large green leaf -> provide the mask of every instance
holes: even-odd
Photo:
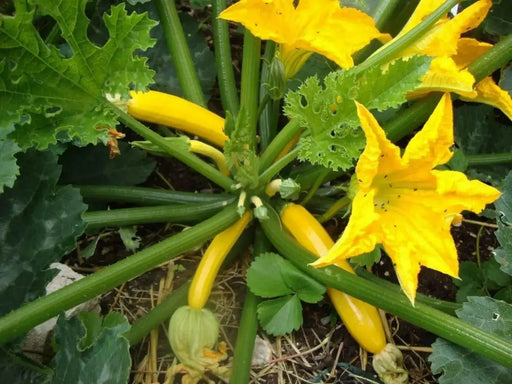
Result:
[[[501,270],[512,276],[512,172],[510,172],[504,181],[504,185],[502,195],[499,200],[495,202],[497,218],[498,230],[494,233],[500,244],[500,248],[496,249],[494,255],[496,260],[501,266]]]
[[[21,352],[14,353],[3,348],[0,352],[0,371],[2,375],[2,381],[11,384],[48,384],[52,373],[51,369],[41,366],[25,357]]]
[[[59,162],[62,166],[62,174],[60,180],[60,184],[87,184],[98,185],[102,184],[115,185],[134,185],[142,183],[147,179],[154,169],[156,164],[155,161],[147,157],[142,150],[133,147],[121,141],[119,145],[122,154],[112,159],[109,156],[109,152],[107,148],[103,146],[88,146],[83,148],[71,147],[60,157]]]
[[[122,335],[131,328],[128,322],[120,313],[110,313],[102,320],[98,315],[90,313],[83,313],[66,321],[62,316],[58,320],[55,332],[55,339],[58,351],[55,357],[55,375],[51,384],[67,384],[71,383],[96,384],[120,384],[128,382],[131,362],[129,351],[129,341]]]
[[[429,358],[433,374],[444,373],[439,379],[439,384],[499,384],[512,382],[512,370],[490,360],[480,355],[442,339],[437,339],[433,345],[433,352]],[[457,316],[463,320],[486,331],[491,332],[507,340],[512,340],[512,305],[486,297],[470,297],[468,302],[464,303],[463,308],[457,311]]]
[[[60,173],[56,156],[49,152],[38,152],[31,150],[25,154],[17,156],[21,172],[12,189],[7,189],[0,197],[0,289],[0,315],[4,314],[28,301],[44,294],[46,285],[54,275],[53,271],[48,269],[50,264],[59,260],[74,248],[76,237],[83,233],[85,226],[81,219],[81,215],[86,209],[78,190],[68,186],[60,188],[55,187]]]
[[[416,88],[420,83],[420,79],[429,68],[431,57],[415,56],[406,61],[401,59],[392,62],[384,71],[378,66],[358,74],[356,68],[346,71],[339,71],[331,73],[325,78],[322,86],[317,77],[311,77],[296,91],[288,93],[286,98],[285,113],[293,119],[298,119],[307,129],[307,133],[301,140],[301,150],[298,158],[328,167],[334,170],[351,168],[363,149],[365,142],[364,135],[359,126],[355,100],[370,109],[381,111],[397,107],[406,102],[406,94]]]
[[[489,12],[489,13],[483,24],[486,32],[491,34],[502,35],[512,34],[512,2],[509,0],[493,0],[493,5]]]
[[[144,89],[152,80],[153,72],[146,67],[146,59],[134,56],[134,50],[144,50],[153,45],[154,40],[149,37],[149,30],[156,24],[146,16],[134,13],[128,15],[123,4],[111,8],[110,14],[105,14],[103,20],[111,36],[101,48],[90,41],[87,34],[89,23],[84,11],[87,0],[69,0],[65,1],[39,0],[29,1],[15,0],[15,16],[0,15],[0,103],[2,110],[0,117],[0,128],[16,123],[16,130],[11,134],[22,147],[36,146],[41,149],[57,141],[57,137],[71,138],[83,145],[107,139],[106,127],[115,127],[117,118],[105,96],[119,94],[127,99],[129,88]],[[36,12],[53,19],[57,24],[66,43],[62,52],[56,46],[45,43],[33,23]],[[70,52],[70,57],[65,56],[66,52]]]
[[[0,193],[2,193],[5,187],[12,187],[16,178],[19,174],[19,168],[14,155],[20,151],[20,147],[16,144],[14,140],[7,138],[7,136],[13,129],[12,125],[9,129],[0,129]]]
[[[302,323],[302,306],[300,300],[297,295],[289,295],[278,298],[264,301],[258,304],[257,312],[258,318],[263,329],[268,333],[272,335],[284,335],[298,329]]]

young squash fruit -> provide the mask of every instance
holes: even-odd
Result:
[[[140,120],[169,126],[198,136],[214,144],[219,147],[223,147],[228,138],[224,133],[224,128],[225,120],[221,117],[210,111],[196,104],[176,96],[156,91],[140,92],[130,91],[131,98],[128,102],[127,111],[130,115]]]
[[[336,310],[349,332],[361,347],[374,354],[373,366],[381,379],[384,383],[406,383],[408,379],[407,371],[402,368],[403,359],[400,351],[392,344],[387,344],[382,322],[376,308],[364,302],[335,289],[327,287],[327,293]],[[284,226],[293,236],[299,244],[318,257],[326,253],[335,244],[322,225],[303,206],[295,204],[289,204],[281,211],[281,220]],[[350,273],[355,273],[346,259],[334,264]]]

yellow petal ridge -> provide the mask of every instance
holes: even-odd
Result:
[[[501,110],[511,121],[512,119],[512,99],[509,93],[498,86],[491,77],[486,77],[475,86],[476,93],[476,97],[471,98],[465,97],[461,99],[472,102],[478,102],[490,105]]]
[[[479,57],[485,53],[491,48],[492,48],[492,44],[481,42],[475,39],[471,38],[459,38],[457,45],[457,54],[451,57],[456,64],[458,68],[465,68]]]

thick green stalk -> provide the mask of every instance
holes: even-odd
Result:
[[[145,315],[132,324],[130,330],[123,335],[129,342],[131,346],[138,344],[150,331],[169,319],[176,310],[187,303],[188,289],[191,283],[187,282],[175,290],[159,304],[153,308]]]
[[[236,199],[233,195],[229,200],[213,202],[203,203],[150,207],[142,207],[115,209],[102,211],[85,212],[81,217],[87,225],[87,229],[110,227],[117,227],[140,224],[170,222],[183,224],[188,223],[194,223],[208,218],[217,213],[223,208]]]
[[[35,326],[55,316],[64,311],[107,291],[179,255],[185,251],[204,242],[236,222],[239,218],[235,205],[231,205],[216,215],[189,229],[167,239],[84,278],[55,292],[40,298],[23,306],[0,319],[0,343],[4,343],[20,336]]]
[[[181,88],[183,92],[184,98],[197,104],[206,107],[205,99],[186,39],[178,14],[174,0],[155,0],[160,20],[160,24],[163,30]]]
[[[505,37],[488,51],[473,62],[468,67],[468,69],[478,82],[494,72],[497,69],[506,65],[512,58],[512,34]]]
[[[472,155],[467,155],[466,158],[468,162],[468,166],[475,166],[490,165],[508,163],[512,162],[512,153],[511,152],[507,153],[486,154]]]
[[[412,44],[431,28],[442,16],[449,12],[452,8],[463,0],[448,0],[411,30],[402,36],[394,39],[385,45],[357,67],[355,68],[359,72],[363,71],[373,66],[381,65],[395,58],[403,49]]]
[[[201,159],[188,151],[184,151],[178,146],[173,145],[170,143],[157,133],[153,131],[129,115],[125,112],[118,108],[114,108],[114,111],[118,116],[119,121],[126,125],[132,130],[143,137],[164,150],[170,155],[184,163],[226,190],[230,190],[231,185],[235,182],[227,176],[223,174],[218,170]]]
[[[278,160],[276,161],[263,172],[259,177],[259,185],[262,186],[266,185],[270,180],[286,166],[294,160],[295,160],[301,147],[295,147],[294,149]]]
[[[239,102],[233,69],[231,53],[231,48],[229,36],[228,22],[217,17],[226,7],[226,0],[212,0],[212,6],[215,54],[217,69],[217,75],[222,103],[225,111],[230,111],[235,119],[239,110]]]
[[[256,127],[259,116],[257,114],[259,98],[259,79],[261,52],[261,43],[260,39],[251,34],[250,30],[245,30],[244,39],[242,65],[241,94],[241,107],[247,115],[247,124],[250,132],[248,136],[251,137],[250,148],[255,148],[256,136]]]
[[[229,199],[232,195],[228,194],[218,194],[185,192],[142,187],[120,186],[98,185],[88,185],[86,186],[76,186],[80,191],[83,198],[87,200],[97,200],[110,202],[129,203],[135,203],[141,205],[157,205],[186,204],[216,202]]]
[[[277,135],[270,143],[270,144],[265,150],[260,158],[260,169],[266,170],[274,161],[277,157],[282,151],[285,146],[289,143],[300,130],[301,126],[297,120],[298,119],[293,119],[285,125]]]
[[[230,384],[247,384],[250,380],[250,372],[253,352],[258,328],[257,307],[260,300],[247,288],[241,317],[239,325],[232,366],[233,366],[230,379]],[[265,237],[260,227],[255,229],[254,250],[254,256],[258,256],[261,253],[270,251],[271,245]]]
[[[354,297],[369,303],[439,336],[478,353],[503,365],[512,368],[512,343],[460,320],[450,315],[419,302],[413,307],[406,296],[398,293],[333,266],[318,269],[308,266],[318,258],[304,249],[283,232],[276,212],[271,210],[269,219],[260,222],[267,236],[276,248],[296,266],[320,282],[328,286],[342,291]]]
[[[262,113],[259,115],[260,139],[260,150],[265,150],[271,142],[276,134],[277,130],[277,125],[280,109],[280,100],[272,100],[269,102],[265,103]],[[269,95],[268,91],[269,83],[269,74],[270,64],[274,56],[276,44],[272,41],[266,41],[265,52],[263,58],[264,62],[261,69],[260,92],[260,108],[263,101]]]

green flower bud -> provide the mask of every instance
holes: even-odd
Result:
[[[274,56],[270,64],[269,69],[268,84],[267,82],[269,96],[274,100],[278,100],[284,97],[287,89],[287,81],[285,67],[283,63],[278,56]]]
[[[279,186],[279,192],[280,196],[284,199],[290,199],[294,200],[298,198],[300,193],[300,184],[296,183],[293,179],[289,178],[282,181],[282,182]]]

